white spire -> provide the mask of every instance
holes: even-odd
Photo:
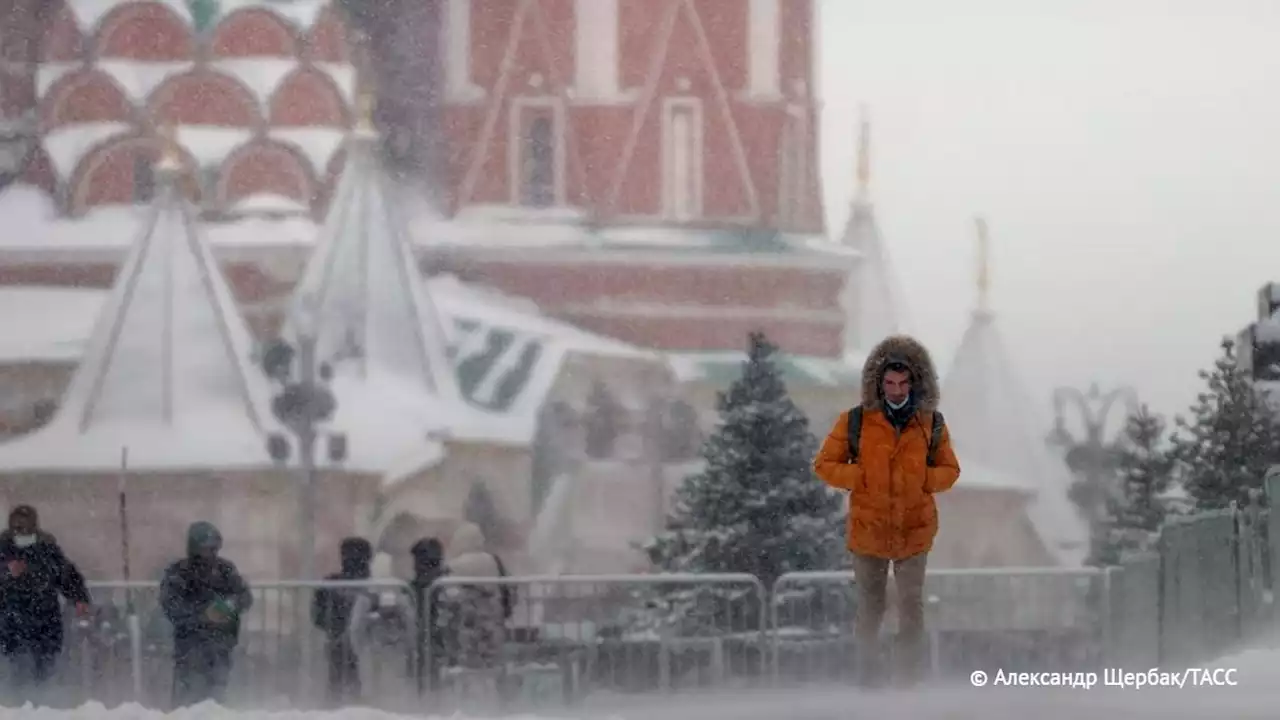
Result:
[[[845,313],[844,355],[855,358],[887,336],[904,331],[906,312],[904,297],[893,269],[876,221],[870,194],[871,170],[870,121],[867,106],[861,106],[859,123],[855,172],[856,187],[848,220],[841,239],[842,244],[859,252],[861,256],[856,267],[850,274],[841,300]]]
[[[312,303],[318,358],[332,362],[337,372],[366,380],[376,374],[410,380],[417,387],[447,402],[461,400],[456,377],[447,354],[447,335],[419,272],[404,216],[394,197],[395,189],[376,159],[377,137],[367,117],[362,117],[347,143],[346,164],[314,252],[297,287],[295,305],[286,326],[286,334],[295,333],[303,303]],[[363,114],[368,114],[368,101],[362,101]]]
[[[975,486],[993,480],[982,476],[985,472],[1016,482],[1035,495],[1027,511],[1049,550],[1064,564],[1077,565],[1087,551],[1088,529],[1067,493],[1071,477],[1063,461],[1048,450],[1043,441],[1046,424],[1042,423],[1011,359],[987,302],[987,237],[985,221],[978,219],[978,304],[943,383],[941,405],[959,457],[964,477],[971,477]]]
[[[161,133],[166,142],[157,170],[157,195],[118,274],[84,354],[50,426],[2,448],[0,466],[38,468],[118,468],[123,447],[127,447],[130,466],[138,469],[269,464],[263,431],[270,421],[266,380],[252,363],[252,338],[223,276],[200,233],[192,206],[181,194],[182,164],[168,133]]]

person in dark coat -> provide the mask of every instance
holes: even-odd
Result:
[[[429,678],[432,690],[437,688],[438,669],[444,649],[437,627],[437,598],[427,591],[436,580],[447,574],[442,543],[436,537],[426,537],[415,542],[410,551],[413,558],[414,575],[411,584],[415,601],[415,623],[418,691],[423,692]]]
[[[331,705],[336,707],[359,700],[362,693],[358,657],[351,644],[349,631],[352,608],[360,591],[346,588],[323,588],[314,593],[312,608],[313,624],[325,633],[328,664],[328,698]],[[341,571],[325,577],[326,581],[351,581],[366,580],[370,577],[373,552],[372,543],[362,538],[350,537],[343,540],[340,545]]]
[[[218,555],[223,540],[216,527],[207,522],[197,522],[189,526],[186,557],[168,566],[161,581],[160,604],[173,629],[173,704],[177,708],[208,700],[223,703],[231,665],[231,654],[239,640],[240,618],[252,605],[253,599],[249,589],[234,564]]]
[[[8,527],[0,536],[0,638],[0,650],[11,663],[16,689],[32,684],[43,685],[51,675],[63,644],[63,613],[59,600],[59,595],[74,606],[81,617],[88,615],[90,598],[83,575],[65,556],[53,535],[39,529],[37,510],[27,505],[20,505],[9,514]]]

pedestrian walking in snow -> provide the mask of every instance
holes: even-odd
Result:
[[[369,702],[383,707],[400,702],[407,703],[398,710],[411,710],[411,698],[416,696],[413,675],[415,649],[414,642],[418,634],[414,621],[413,599],[402,590],[389,588],[385,583],[377,592],[359,593],[352,607],[349,634],[349,643],[358,657],[364,696]],[[391,570],[391,557],[380,553],[372,574],[374,579],[389,583],[395,580]]]
[[[173,629],[173,706],[178,707],[193,705],[209,699],[223,704],[231,666],[231,654],[238,643],[241,617],[252,605],[253,599],[248,587],[234,564],[218,555],[223,540],[216,527],[207,522],[195,522],[188,529],[186,557],[168,566],[161,581],[160,604]]]
[[[446,653],[455,666],[469,670],[493,670],[499,666],[505,635],[505,623],[510,607],[510,588],[488,583],[484,584],[450,586],[443,595],[439,615],[439,625],[449,631]],[[448,571],[451,576],[471,578],[497,578],[506,575],[500,558],[484,549],[484,538],[478,527],[470,523],[462,525],[455,533],[448,544]]]
[[[352,609],[363,590],[352,588],[321,588],[313,595],[312,616],[314,625],[325,633],[328,665],[328,699],[331,707],[339,707],[361,699],[361,684],[358,657],[352,646],[349,629],[352,621]],[[371,542],[362,538],[350,537],[341,541],[339,551],[342,570],[326,577],[326,581],[359,581],[369,579],[373,552]]]
[[[12,688],[17,702],[34,700],[29,693],[43,686],[51,676],[63,645],[63,613],[58,596],[73,605],[80,618],[88,616],[90,597],[83,576],[74,564],[67,559],[54,536],[39,529],[37,510],[27,505],[20,505],[10,513],[7,528],[0,536],[0,637],[0,650],[9,662]]]
[[[414,575],[411,584],[414,595],[416,636],[415,641],[416,662],[415,669],[418,693],[422,693],[428,687],[433,691],[438,690],[439,668],[444,649],[438,626],[438,606],[436,594],[429,589],[440,578],[447,574],[444,562],[444,547],[436,537],[428,537],[416,541],[410,550],[413,560]]]
[[[861,404],[840,415],[813,462],[816,474],[830,486],[849,492],[848,546],[853,555],[857,598],[855,633],[858,645],[860,681],[873,686],[883,681],[884,670],[878,635],[886,609],[888,576],[891,565],[896,587],[899,630],[893,653],[896,679],[901,685],[917,682],[923,669],[924,633],[923,594],[927,557],[939,528],[934,494],[951,489],[961,473],[943,416],[937,409],[940,398],[938,378],[929,353],[920,342],[906,336],[892,336],[882,341],[868,356],[862,372]]]

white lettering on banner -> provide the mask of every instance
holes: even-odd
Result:
[[[1105,668],[1101,674],[1102,686],[1140,689],[1147,687],[1166,687],[1237,686],[1236,668],[1190,668],[1179,671],[1165,671],[1155,668],[1142,672],[1127,671],[1120,668]],[[971,684],[976,687],[991,686],[1032,687],[1068,687],[1090,689],[1099,684],[1099,675],[1095,672],[1008,672],[998,669],[993,678],[983,671],[974,671],[971,675]]]

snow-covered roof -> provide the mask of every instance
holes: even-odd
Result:
[[[1036,495],[1029,506],[1030,519],[1063,565],[1079,565],[1087,551],[1088,527],[1068,495],[1072,475],[1063,461],[1050,451],[1043,438],[1045,425],[1036,417],[1035,406],[1016,373],[990,311],[975,312],[942,386],[942,407],[962,469],[961,483],[997,481],[1002,487],[1022,487]]]
[[[532,422],[556,378],[566,357],[573,353],[661,361],[661,354],[610,338],[593,334],[545,315],[529,300],[512,297],[491,289],[463,283],[452,275],[440,275],[424,281],[427,290],[441,316],[447,320],[448,352],[456,372],[459,393],[466,402],[479,409],[527,419],[530,439],[533,428]]]
[[[69,179],[87,154],[114,139],[121,139],[136,136],[136,128],[124,122],[93,122],[60,126],[44,135],[41,141],[57,175],[63,182]],[[175,129],[178,145],[191,156],[200,167],[218,167],[238,148],[252,142],[256,133],[252,128],[200,125],[178,125]],[[333,156],[341,145],[345,131],[340,128],[320,127],[271,128],[267,133],[270,138],[296,147],[310,163],[312,171],[318,176],[324,175]]]
[[[0,363],[38,360],[79,362],[105,299],[105,293],[101,291],[50,287],[9,286],[0,288]]]
[[[20,256],[28,252],[33,257],[49,257],[50,253],[65,251],[97,262],[122,260],[151,210],[148,205],[122,205],[93,207],[82,216],[73,218],[60,217],[54,200],[40,188],[15,182],[0,191],[0,214],[4,219],[4,232],[0,234],[0,250]],[[292,247],[311,245],[317,232],[317,225],[308,217],[271,218],[253,217],[229,222],[196,221],[207,244],[220,250],[251,246]]]
[[[266,380],[252,363],[252,339],[222,274],[194,222],[194,208],[178,193],[173,170],[162,165],[160,189],[99,316],[85,352],[49,426],[0,446],[0,468],[25,471],[117,468],[125,448],[132,470],[258,467],[270,465],[264,435],[271,427]]]
[[[101,58],[88,65],[81,61],[53,61],[40,63],[36,69],[36,90],[38,98],[43,98],[58,80],[72,72],[87,67],[92,67],[106,74],[119,87],[125,98],[138,107],[145,105],[155,90],[171,77],[204,67],[232,78],[244,87],[256,100],[265,112],[284,80],[300,68],[315,67],[330,77],[343,100],[349,103],[355,99],[356,69],[348,63],[324,62],[306,63],[294,57],[262,56],[239,56],[207,60],[154,61],[119,58]]]
[[[581,248],[608,247],[612,252],[599,255],[602,262],[618,262],[620,258],[638,257],[645,263],[751,263],[802,262],[807,267],[830,268],[830,256],[800,253],[782,254],[731,250],[730,232],[715,244],[699,244],[697,230],[651,229],[655,243],[645,246],[632,242],[641,231],[633,228],[607,228],[594,233],[572,224],[535,225],[484,220],[476,217],[452,219],[414,214],[410,228],[415,246],[467,245],[471,250],[488,249],[510,257],[538,261],[558,247],[577,253],[575,259],[582,259]],[[51,198],[40,188],[16,182],[0,190],[0,210],[10,228],[10,217],[23,216],[26,231],[0,233],[0,254],[45,260],[58,256],[79,260],[100,261],[115,252],[122,256],[129,237],[102,231],[102,227],[122,222],[134,223],[140,210],[135,206],[95,206],[76,218],[59,217]],[[208,241],[215,248],[288,248],[313,245],[319,229],[315,223],[306,218],[277,219],[258,217],[236,222],[217,222],[204,225]],[[323,173],[342,144],[346,131],[338,128],[300,127],[268,129],[270,138],[295,145],[307,155],[318,172]],[[670,238],[667,245],[656,241],[664,231],[691,242],[687,245]]]

